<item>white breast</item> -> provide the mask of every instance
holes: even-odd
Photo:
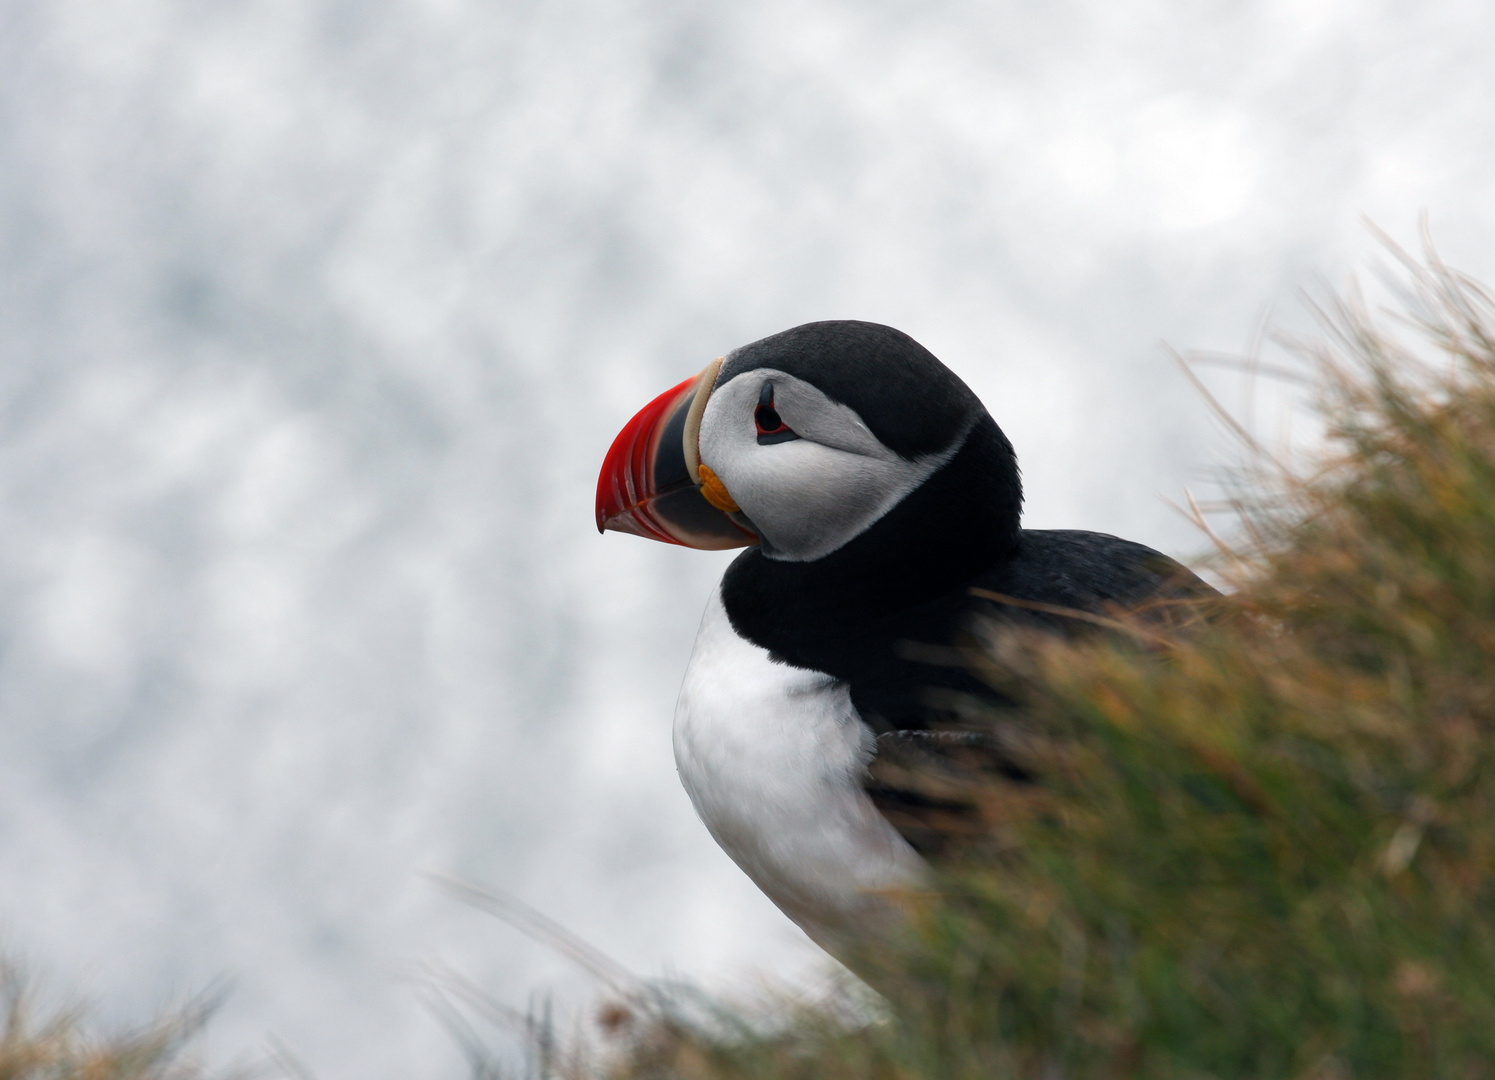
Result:
[[[685,678],[675,715],[674,746],[680,777],[699,814],[720,846],[790,918],[833,955],[848,934],[860,939],[895,912],[888,895],[919,886],[927,870],[922,860],[872,805],[860,782],[876,743],[853,707],[847,686],[829,676],[773,662],[766,651],[739,636],[729,623],[718,591],[708,604]]]

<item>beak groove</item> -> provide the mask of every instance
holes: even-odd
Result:
[[[698,444],[701,418],[723,360],[717,359],[696,377],[688,379],[655,398],[635,415],[614,440],[604,460],[597,488],[596,515],[597,529],[624,532],[664,542],[704,549],[724,549],[751,545],[759,541],[740,514],[730,514],[712,505],[702,493],[702,472]]]
[[[596,505],[596,519],[599,532],[610,529],[673,543],[681,543],[652,515],[650,503],[662,493],[654,477],[654,460],[667,418],[678,409],[683,399],[694,394],[697,378],[690,378],[660,395],[638,412],[616,437],[605,458],[599,478]]]

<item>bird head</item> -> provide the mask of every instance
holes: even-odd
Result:
[[[645,406],[623,429],[608,452],[598,481],[597,526],[697,548],[720,549],[760,544],[767,558],[788,562],[816,562],[863,534],[953,459],[980,423],[996,429],[981,403],[957,376],[909,336],[884,325],[855,321],[827,321],[802,325],[737,349]],[[1012,489],[1014,527],[1017,495],[1016,466],[1007,447],[1003,483]]]

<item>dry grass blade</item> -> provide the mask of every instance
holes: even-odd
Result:
[[[628,970],[541,912],[511,894],[491,890],[447,875],[431,875],[432,879],[464,902],[495,915],[528,936],[567,957],[615,991],[622,993],[643,993],[646,989],[645,984]]]

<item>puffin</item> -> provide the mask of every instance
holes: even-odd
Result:
[[[1003,743],[1004,716],[1020,721],[1020,701],[958,660],[984,626],[1028,627],[1068,637],[1092,633],[1120,612],[1143,620],[1216,594],[1175,560],[1143,545],[1092,531],[1022,529],[1022,486],[1014,448],[982,403],[958,376],[910,336],[880,323],[838,320],[807,323],[740,347],[651,401],[617,435],[603,461],[596,497],[597,527],[698,549],[741,549],[707,604],[679,694],[672,735],[679,776],[699,816],[717,843],[776,906],[831,955],[850,963],[873,935],[900,923],[907,906],[899,900],[930,888],[932,865],[976,818],[973,806],[918,778],[975,772],[1019,783],[1037,782]]]

